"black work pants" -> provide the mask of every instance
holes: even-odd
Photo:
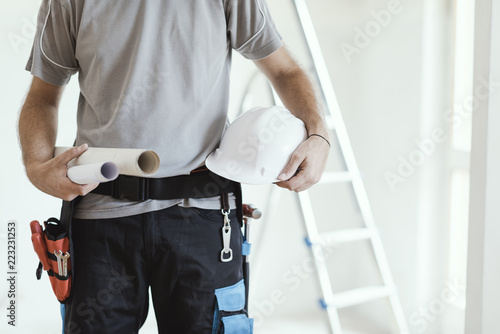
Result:
[[[242,238],[240,226],[234,209],[229,215],[232,229],[230,246],[233,251],[233,259],[229,262],[221,262],[223,214],[218,210],[209,210],[174,206],[163,210],[122,218],[95,220],[72,219],[73,263],[73,281],[72,294],[65,306],[65,334],[107,333],[137,333],[147,317],[150,287],[159,333],[252,333],[252,321],[246,316],[241,252]]]

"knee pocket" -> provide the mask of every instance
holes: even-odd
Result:
[[[244,281],[242,280],[233,285],[215,290],[216,303],[215,307],[214,320],[212,334],[249,334],[253,333],[253,319],[249,319],[244,309],[245,305],[245,288]]]

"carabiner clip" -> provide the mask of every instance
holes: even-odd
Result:
[[[221,261],[224,262],[230,262],[233,258],[233,252],[231,248],[230,247],[231,233],[231,229],[230,220],[228,217],[230,210],[228,210],[228,213],[221,209],[223,216],[224,214],[224,224],[222,228],[223,250],[222,248],[221,255]],[[224,256],[229,253],[229,255],[225,257]]]

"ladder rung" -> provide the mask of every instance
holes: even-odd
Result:
[[[364,287],[346,291],[334,294],[333,299],[333,306],[337,308],[337,309],[344,308],[368,302],[376,299],[388,297],[394,294],[395,290],[385,286],[367,286],[369,287]]]
[[[323,246],[330,246],[342,243],[352,242],[356,241],[365,240],[371,238],[374,234],[374,230],[370,228],[355,228],[353,229],[347,229],[328,232],[324,232],[319,234],[316,240],[311,240],[311,243],[317,243]]]
[[[319,183],[321,184],[328,183],[333,183],[348,182],[352,181],[353,178],[350,172],[345,171],[337,172],[326,172],[323,174],[321,179]]]

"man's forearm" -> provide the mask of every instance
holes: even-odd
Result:
[[[319,102],[314,89],[308,77],[300,67],[296,68],[284,73],[276,78],[272,79],[273,86],[287,108],[297,117],[304,121],[309,135],[315,133],[328,138],[328,131]]]
[[[53,157],[53,151],[57,134],[57,105],[51,105],[33,94],[29,94],[22,108],[19,119],[19,138],[23,156],[23,161],[27,169],[34,163],[43,163],[49,160]]]
[[[49,84],[34,76],[33,80],[25,102],[22,108],[19,119],[19,138],[23,156],[23,160],[27,170],[33,165],[37,165],[46,162],[52,158],[57,132],[58,107],[64,88]]]
[[[80,195],[85,195],[94,189],[98,184],[81,185],[71,182],[67,177],[67,163],[82,154],[87,149],[86,145],[71,149],[53,158],[53,154],[57,133],[59,102],[64,88],[56,86],[44,82],[35,76],[33,82],[19,117],[19,139],[23,154],[23,159],[28,177],[35,187],[46,193],[64,200],[70,201]]]

